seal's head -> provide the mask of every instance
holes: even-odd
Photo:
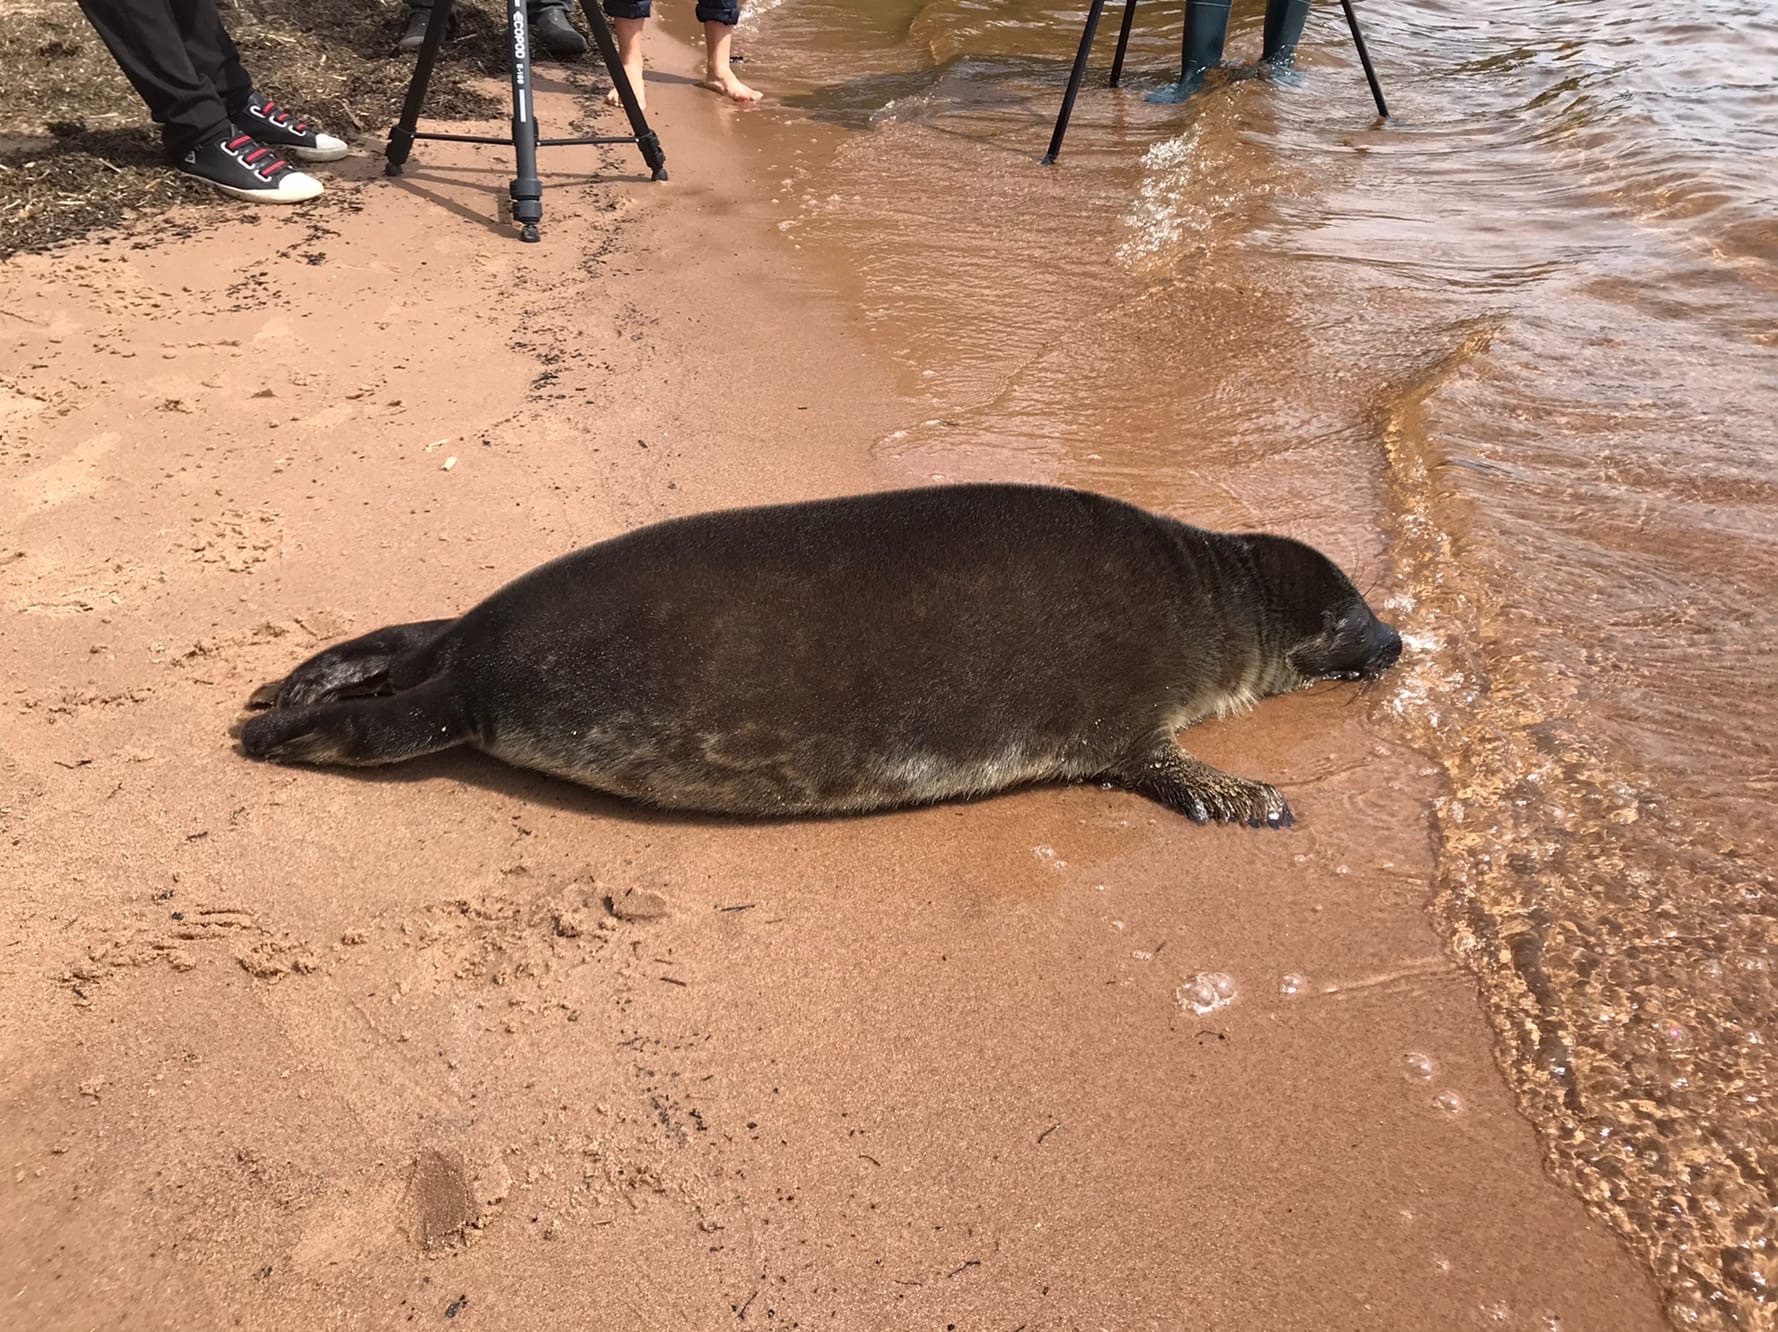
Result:
[[[1337,565],[1311,546],[1283,537],[1257,536],[1248,540],[1274,609],[1280,613],[1292,639],[1286,653],[1290,666],[1304,679],[1374,679],[1394,665],[1403,651],[1400,633],[1376,616],[1363,597]]]

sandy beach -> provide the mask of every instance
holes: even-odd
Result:
[[[1302,820],[1289,834],[1196,828],[1122,792],[1075,786],[869,818],[766,824],[661,816],[460,752],[381,772],[284,769],[248,763],[228,736],[250,689],[342,635],[456,611],[543,559],[650,521],[709,508],[928,482],[878,446],[928,415],[832,267],[777,226],[770,136],[693,86],[693,51],[660,39],[650,104],[673,180],[652,186],[632,154],[559,149],[546,156],[544,243],[523,247],[493,218],[511,168],[497,151],[427,144],[402,182],[382,181],[374,137],[340,167],[315,211],[180,215],[0,265],[0,1154],[0,1321],[21,1328],[392,1328],[1462,1329],[1627,1332],[1664,1327],[1651,1276],[1546,1168],[1496,1066],[1481,1002],[1428,915],[1436,842],[1429,813],[1383,812],[1427,784],[1425,755],[1366,731],[1336,685],[1290,696],[1190,737],[1205,760],[1280,784]],[[565,125],[595,104],[596,77],[550,70],[539,114]],[[1384,537],[1355,506],[1329,521],[1341,551],[1380,565]],[[1200,1016],[1177,996],[1201,972],[1234,977],[1234,1002]]]

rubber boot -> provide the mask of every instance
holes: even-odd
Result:
[[[1289,68],[1302,35],[1310,6],[1310,0],[1269,0],[1265,16],[1261,62],[1279,69]]]
[[[1230,0],[1186,0],[1180,83],[1156,94],[1149,100],[1164,102],[1182,101],[1202,84],[1205,73],[1221,63],[1229,23],[1231,7]]]

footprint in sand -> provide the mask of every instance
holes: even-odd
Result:
[[[49,508],[96,493],[105,482],[98,472],[99,464],[115,450],[122,437],[117,432],[103,432],[84,441],[57,460],[28,474],[15,484],[15,493],[33,509]]]

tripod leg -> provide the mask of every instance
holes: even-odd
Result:
[[[1060,151],[1065,133],[1084,74],[1091,48],[1106,0],[1093,0],[1083,28],[1082,35],[1048,151],[1042,160],[1044,164],[1054,164]]]
[[[1261,62],[1282,69],[1291,66],[1310,8],[1310,0],[1268,0],[1265,17]]]
[[[665,156],[657,135],[649,125],[624,67],[608,20],[597,0],[582,0],[582,9],[637,142],[640,151],[655,181],[666,181],[668,177],[665,165]]]
[[[1358,55],[1380,117],[1387,120],[1390,114],[1374,70],[1350,0],[1341,0],[1342,5]]]
[[[1114,88],[1119,85],[1136,7],[1136,0],[1126,0],[1115,55],[1107,85]]]
[[[452,7],[448,0],[435,0],[398,123],[391,130],[386,153],[386,174],[393,177],[399,175],[414,146],[418,120],[434,65],[451,20]]]
[[[528,22],[526,0],[508,0],[509,47],[512,55],[511,79],[513,103],[512,138],[515,150],[517,173],[509,188],[515,221],[521,225],[521,238],[528,243],[540,240],[537,225],[542,219],[541,186],[536,163],[538,133],[534,113]]]

